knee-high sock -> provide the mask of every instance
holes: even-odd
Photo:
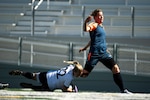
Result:
[[[113,74],[114,81],[120,89],[122,92],[124,89],[124,87],[122,78],[120,73],[115,73],[117,74]]]
[[[33,73],[29,72],[23,72],[22,75],[23,76],[29,79],[33,79]]]

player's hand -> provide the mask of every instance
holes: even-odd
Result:
[[[80,50],[79,48],[79,53],[85,50],[86,49],[82,48]]]
[[[92,16],[90,15],[86,18],[85,22],[88,22],[92,20]]]

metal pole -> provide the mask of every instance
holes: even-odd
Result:
[[[19,42],[18,55],[18,66],[22,65],[21,64],[22,52],[22,39],[23,38],[19,37]]]
[[[31,9],[32,14],[31,25],[31,36],[34,36],[34,16],[35,10],[34,9],[35,5],[34,7],[35,0],[32,0],[32,4]]]
[[[117,62],[117,46],[116,42],[113,46],[113,57],[116,62]]]
[[[71,41],[69,44],[69,60],[72,61],[73,59],[73,43]]]
[[[31,50],[30,61],[30,65],[32,68],[33,62],[33,44],[31,42]]]
[[[131,21],[132,29],[132,38],[135,36],[134,31],[134,26],[135,14],[135,8],[133,7],[131,7],[131,17],[132,23]]]
[[[83,27],[85,15],[85,6],[82,6],[82,13],[81,26],[81,37],[85,36],[84,35]]]
[[[50,0],[47,0],[47,10],[49,10],[50,2]]]
[[[84,55],[83,59],[84,57],[84,59],[83,63],[85,66],[87,57],[86,51],[85,49],[83,57]]]
[[[134,75],[137,75],[137,52],[135,50],[135,54],[134,57],[135,55],[134,60]]]

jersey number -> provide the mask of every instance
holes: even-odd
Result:
[[[64,76],[66,73],[66,69],[67,71],[68,67],[64,67],[66,68],[63,68],[57,71],[57,80],[59,76]]]

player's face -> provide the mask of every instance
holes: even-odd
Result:
[[[96,16],[94,18],[95,22],[99,24],[102,24],[104,20],[104,17],[103,12],[98,12]]]

